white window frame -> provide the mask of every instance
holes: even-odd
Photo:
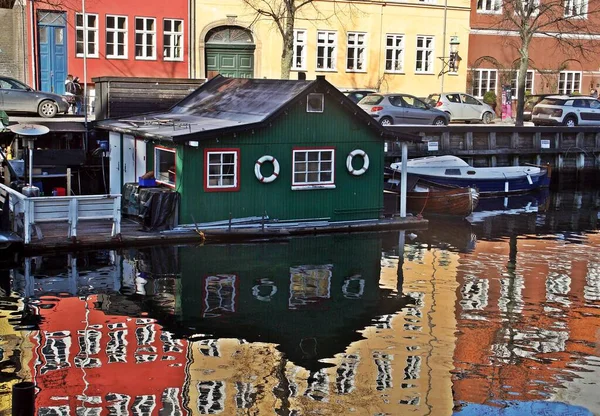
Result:
[[[478,0],[476,6],[476,12],[480,14],[502,14],[502,4],[501,0]],[[480,3],[481,5],[483,7],[480,7]]]
[[[177,178],[175,173],[174,181],[171,181],[168,176],[165,178],[161,177],[160,164],[160,152],[167,152],[173,154],[175,165],[176,163],[176,150],[174,149],[164,147],[160,146],[156,146],[154,149],[154,171],[156,182],[175,188],[177,183]]]
[[[106,53],[106,59],[128,59],[128,16],[120,15],[106,15],[106,37],[105,41]],[[109,54],[108,51],[108,44],[109,46],[108,35],[109,33],[113,33],[114,38],[111,44],[113,47],[113,52],[115,53]],[[114,18],[115,27],[109,27],[108,22],[109,18]],[[118,47],[122,44],[124,48],[124,53],[119,55],[118,51]],[[124,19],[124,29],[119,27],[119,19]],[[120,43],[118,38],[119,34],[123,34],[123,43]]]
[[[582,77],[582,71],[562,71],[559,73],[558,86],[558,94],[570,94],[574,92],[578,92],[581,93]],[[568,84],[574,87],[575,83],[578,83],[578,88],[567,88]],[[561,89],[561,82],[563,83],[563,87]],[[564,80],[560,80],[564,77]]]
[[[532,95],[534,94],[534,90],[535,70],[527,70],[527,73],[525,83],[525,95],[529,94]],[[519,70],[514,71],[514,76],[511,80],[511,92],[513,99],[517,99],[518,88],[518,84]],[[531,84],[531,88],[528,89],[526,85]]]
[[[239,186],[240,180],[239,176],[240,158],[240,150],[235,148],[229,148],[225,149],[206,149],[205,154],[205,191],[235,191],[239,190]],[[233,155],[233,174],[224,172],[222,167],[231,165],[223,161],[223,155]],[[228,185],[222,184],[224,176],[233,176],[233,183]],[[220,174],[210,174],[211,166],[220,166]],[[220,161],[217,163],[212,163],[210,159],[214,155],[220,156]],[[219,183],[215,185],[210,183],[212,178],[216,177]]]
[[[473,75],[472,95],[477,98],[482,98],[486,91],[492,91],[496,93],[498,73],[497,69],[474,69],[474,74],[478,73],[479,75],[476,79],[475,75]],[[487,73],[487,79],[484,86],[484,81],[482,75],[480,74]],[[474,85],[477,78],[478,79],[478,85]],[[492,84],[492,79],[493,81],[493,88],[489,88]],[[491,76],[493,74],[493,78]]]
[[[135,36],[134,41],[135,45],[134,50],[134,55],[136,60],[156,60],[157,51],[156,26],[156,18],[152,17],[144,17],[136,16],[134,20],[134,30]],[[144,28],[140,30],[137,27],[138,20],[142,20],[144,23]],[[148,21],[153,21],[154,30],[147,30],[148,25],[147,24]],[[146,51],[148,46],[152,46],[152,56],[147,56]],[[138,46],[142,46],[143,55],[139,56],[137,54],[137,50]],[[152,43],[150,44],[146,43],[147,38],[147,34],[152,36]],[[137,39],[138,34],[142,35],[143,39],[141,44],[138,44]]]
[[[415,68],[415,73],[420,74],[433,74],[434,72],[435,39],[435,36],[429,35],[418,35],[416,38],[416,45]],[[432,42],[431,43],[431,48],[426,46],[428,41]],[[419,70],[419,62],[423,63],[422,64],[422,68]],[[419,41],[423,41],[423,46],[419,46]],[[422,54],[421,58],[418,57]]]
[[[363,32],[348,32],[347,37],[347,49],[346,68],[346,72],[367,72],[367,50],[368,52],[367,43],[368,40],[367,33]],[[353,53],[353,58],[350,57],[351,50]],[[352,68],[350,68],[350,63],[352,64]]]
[[[522,1],[523,13],[524,16],[527,16],[527,8],[530,2],[532,2],[535,9],[534,10],[531,14],[530,16],[536,16],[539,14],[540,0],[520,0]]]
[[[293,56],[292,66],[292,70],[306,70],[306,64],[307,42],[307,30],[303,29],[294,29]],[[297,63],[300,62],[300,64]]]
[[[163,18],[163,61],[184,61],[184,19],[168,18]],[[166,30],[166,22],[171,22],[171,30]],[[175,31],[176,23],[180,23],[180,31]],[[176,53],[179,49],[179,55],[177,58]],[[170,56],[167,56],[167,51],[170,51]]]
[[[386,44],[385,65],[384,63],[385,72],[390,73],[404,73],[404,63],[405,41],[405,35],[401,34],[386,34]],[[388,61],[390,61],[392,69],[388,69],[387,66]],[[392,46],[388,45],[388,40],[392,40]],[[388,58],[388,52],[392,53],[391,59]],[[400,39],[400,45],[396,42]]]
[[[98,14],[91,13],[87,13],[84,15],[81,13],[76,13],[75,18],[76,34],[75,38],[76,42],[76,57],[88,57],[95,58],[99,57],[99,49],[98,26]],[[94,45],[93,46],[94,53],[88,53],[90,41],[89,39],[92,32],[94,40],[90,43]],[[91,26],[86,24],[89,17],[94,17],[95,21],[95,26]],[[83,53],[77,53],[77,44],[83,44]],[[83,25],[78,25],[78,15],[83,17],[82,21]],[[80,40],[80,36],[83,38]]]
[[[336,71],[337,53],[338,46],[337,43],[337,31],[329,31],[319,30],[317,33],[317,60],[316,71]],[[334,48],[330,54],[328,50],[329,46],[330,47]],[[322,66],[319,68],[319,60],[322,60]],[[331,61],[331,65],[327,67],[327,61]],[[320,53],[322,50],[322,55],[320,58]],[[322,40],[319,38],[323,36]]]
[[[589,1],[587,0],[565,0],[565,6],[564,17],[571,17],[575,18],[586,19],[587,17]],[[575,8],[578,11],[573,12]]]
[[[292,178],[292,190],[327,189],[335,189],[335,148],[323,148],[303,148],[293,149]],[[319,179],[315,181],[309,181],[307,176],[311,173],[318,173]],[[323,173],[330,173],[330,180],[321,180],[320,178]],[[318,153],[317,160],[309,160],[309,153]],[[317,163],[317,170],[311,172],[309,164]],[[306,180],[296,180],[296,174],[304,174]],[[322,164],[329,162],[331,164],[330,169],[322,169]],[[323,160],[322,156],[325,152],[330,154],[330,159]],[[302,153],[304,156],[304,160],[296,160]],[[302,170],[298,169],[302,166]]]

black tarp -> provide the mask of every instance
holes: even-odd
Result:
[[[170,229],[174,227],[176,215],[178,209],[179,199],[179,193],[169,188],[155,188],[139,188],[139,217],[143,220],[144,229],[150,231],[157,231]]]

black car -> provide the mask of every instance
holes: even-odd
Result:
[[[537,94],[535,95],[528,95],[525,100],[523,114],[523,121],[531,121],[533,107],[537,104],[543,99],[554,94]]]

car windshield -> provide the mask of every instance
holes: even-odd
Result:
[[[545,98],[539,102],[541,103],[539,104],[555,105],[560,106],[564,105],[566,101],[565,99],[555,98]]]
[[[15,89],[19,90],[21,89],[28,90],[29,88],[28,86],[16,80],[8,78],[4,78],[0,79],[0,88],[7,89]]]
[[[438,94],[431,94],[427,97],[426,102],[429,104],[433,106],[439,101],[440,97],[440,95]]]
[[[373,95],[369,95],[363,98],[359,103],[359,104],[364,105],[374,105],[378,104],[383,100],[383,96],[374,94]]]

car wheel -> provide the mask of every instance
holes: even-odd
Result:
[[[445,118],[439,117],[435,119],[434,118],[433,125],[439,126],[443,126],[447,125],[447,121]]]
[[[38,108],[38,114],[42,117],[47,118],[51,118],[55,116],[57,114],[58,110],[58,106],[53,101],[47,100],[43,100],[40,104]]]
[[[393,125],[393,120],[389,117],[384,117],[380,119],[380,124],[383,126],[389,126]]]
[[[577,120],[576,118],[572,116],[568,116],[563,122],[564,125],[568,127],[573,127],[577,126]]]
[[[482,122],[485,124],[490,124],[493,120],[493,114],[489,112],[485,112],[482,117]]]

